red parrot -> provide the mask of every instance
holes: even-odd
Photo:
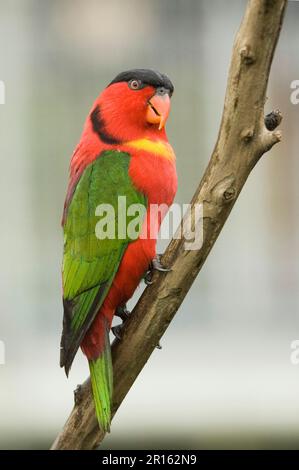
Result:
[[[168,141],[164,127],[170,111],[170,100],[174,87],[167,76],[156,71],[144,69],[134,69],[119,74],[103,91],[95,101],[86,120],[81,138],[72,156],[70,167],[70,178],[63,212],[64,249],[62,273],[64,313],[60,365],[64,367],[67,375],[79,346],[88,359],[96,414],[100,427],[105,431],[110,429],[113,380],[109,335],[113,316],[118,314],[124,321],[128,314],[126,303],[132,296],[140,281],[151,266],[159,270],[164,270],[156,256],[156,243],[159,229],[164,213],[153,221],[150,212],[151,206],[164,204],[167,209],[172,204],[177,188],[177,179],[174,152]],[[144,216],[136,235],[119,235],[119,228],[127,230],[131,219],[126,215],[121,228],[121,216],[118,212],[119,196],[126,198],[127,207],[137,203],[144,207]],[[97,207],[108,204],[116,212],[114,221],[115,237],[99,236],[97,225],[99,221]]]

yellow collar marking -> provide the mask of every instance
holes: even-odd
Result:
[[[150,140],[146,138],[136,140],[128,142],[125,144],[138,150],[143,150],[147,152],[152,153],[170,160],[175,160],[175,155],[172,148],[169,143],[161,141],[156,141]]]

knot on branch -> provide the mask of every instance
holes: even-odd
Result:
[[[241,133],[241,138],[245,143],[249,143],[253,138],[254,134],[254,130],[251,128],[245,128]]]
[[[235,195],[236,195],[236,191],[235,187],[230,187],[230,188],[226,190],[223,194],[223,197],[226,202],[231,200],[234,199]]]
[[[280,130],[273,131],[280,124],[282,120],[282,114],[278,109],[271,112],[265,116],[264,121],[265,126],[266,127],[262,126],[262,130],[260,136],[260,142],[258,146],[258,159],[264,153],[268,151],[277,143],[281,141],[282,135]]]
[[[240,54],[241,60],[244,64],[249,65],[253,64],[256,60],[255,56],[253,53],[250,45],[246,45],[242,47],[239,52]]]
[[[220,207],[224,204],[222,203],[227,203],[231,201],[235,198],[237,194],[235,186],[235,176],[232,174],[225,177],[218,182],[213,188],[211,192],[214,200],[215,200],[216,204],[220,206]]]

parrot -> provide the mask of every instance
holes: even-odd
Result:
[[[63,299],[63,324],[60,349],[60,366],[64,368],[67,376],[79,346],[88,360],[96,419],[100,428],[105,432],[110,432],[113,389],[113,371],[109,335],[114,315],[120,317],[124,323],[129,316],[127,303],[143,278],[154,270],[167,271],[156,252],[157,237],[162,220],[173,202],[177,189],[176,156],[166,134],[165,126],[170,110],[170,104],[174,86],[168,76],[154,70],[141,68],[121,72],[104,89],[93,104],[85,122],[80,140],[73,153],[70,164],[68,185],[62,217],[63,239],[62,283]],[[121,220],[126,230],[132,219],[128,211],[124,218],[118,213],[120,197],[126,198],[127,207],[137,204],[145,209],[133,237],[120,227]],[[107,237],[99,232],[99,219],[97,208],[108,205],[115,211],[115,236]],[[162,205],[164,209],[153,222],[150,209],[152,205]],[[122,324],[112,328],[113,333],[120,338]]]

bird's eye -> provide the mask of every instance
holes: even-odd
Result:
[[[136,90],[140,89],[142,84],[140,80],[135,79],[131,79],[133,80],[130,80],[128,84],[129,84],[129,86],[132,90]]]

